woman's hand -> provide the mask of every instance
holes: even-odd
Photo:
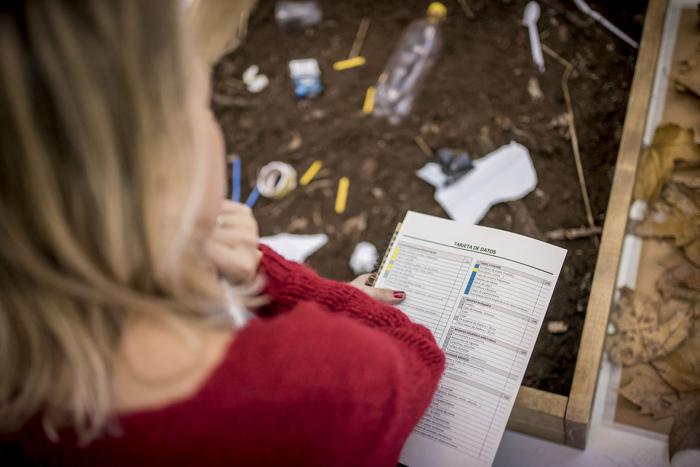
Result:
[[[354,279],[350,284],[355,287],[381,302],[392,305],[400,304],[405,298],[405,292],[382,288],[376,288],[365,285],[371,274],[363,274]]]
[[[262,253],[258,250],[259,236],[258,225],[252,214],[250,208],[243,204],[225,200],[222,203],[221,211],[217,218],[216,226],[212,235],[206,246],[206,254],[215,265],[221,275],[233,284],[244,284],[253,280],[256,275]]]

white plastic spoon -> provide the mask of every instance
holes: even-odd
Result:
[[[545,72],[545,66],[537,25],[537,23],[540,16],[540,7],[538,3],[534,1],[530,1],[526,6],[524,12],[523,20],[522,24],[528,28],[532,55],[533,60],[541,73]]]

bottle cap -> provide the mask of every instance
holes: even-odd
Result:
[[[444,19],[447,13],[447,8],[443,3],[439,2],[433,2],[428,6],[427,13],[428,17],[440,20]]]

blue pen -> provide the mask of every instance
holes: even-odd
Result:
[[[241,162],[240,158],[237,154],[232,161],[232,177],[231,181],[232,185],[232,201],[236,202],[240,202],[241,194]]]
[[[246,205],[251,208],[252,208],[258,199],[260,195],[260,193],[256,185],[249,195],[246,201]]]

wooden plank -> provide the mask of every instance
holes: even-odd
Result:
[[[507,428],[516,431],[529,435],[563,444],[565,440],[564,419],[567,403],[567,397],[528,387],[521,385],[515,404],[508,421]]]
[[[668,0],[650,0],[647,10],[644,27],[627,109],[615,174],[612,187],[596,266],[573,379],[565,417],[566,444],[584,449],[606,332],[609,313],[612,304],[621,253],[643,140],[644,131],[656,67]]]

